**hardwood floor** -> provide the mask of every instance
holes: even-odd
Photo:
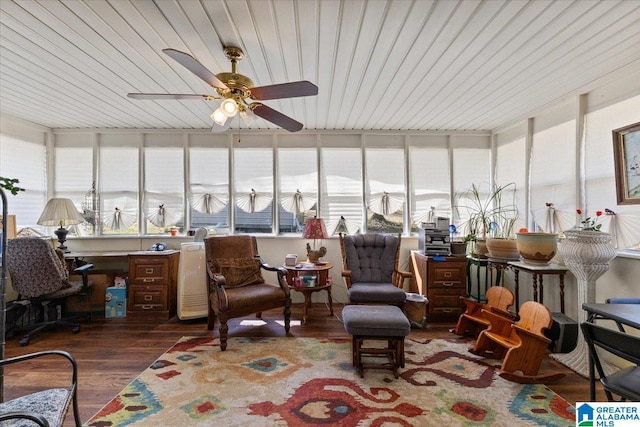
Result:
[[[67,327],[35,335],[28,346],[20,348],[17,337],[7,340],[5,350],[6,357],[50,349],[68,350],[76,359],[79,367],[79,402],[81,421],[86,421],[181,337],[208,335],[212,332],[206,330],[206,320],[181,321],[176,318],[166,321],[148,322],[134,318],[110,319],[95,316],[91,321],[82,323],[82,331],[78,334],[73,335]],[[66,377],[58,372],[64,365],[51,361],[45,363],[27,362],[19,368],[11,367],[5,368],[4,384],[4,399],[8,400],[27,391],[37,389],[39,384],[49,384],[53,381],[64,381]],[[294,337],[348,337],[340,320],[342,306],[334,303],[335,317],[329,317],[327,308],[321,303],[315,303],[310,313],[309,321],[304,325],[292,325],[290,335]],[[588,381],[547,357],[541,369],[545,371],[558,371],[567,374],[563,379],[548,386],[571,403],[589,400]],[[275,321],[283,318],[279,309],[263,313],[266,326],[240,326],[240,319],[235,319],[229,323],[229,336],[284,336],[284,328]],[[410,337],[419,338],[457,338],[448,331],[452,324],[428,324],[425,329],[412,329]],[[292,321],[302,319],[302,304],[294,304],[292,311]],[[65,426],[73,426],[73,418],[70,413],[65,422]],[[605,401],[604,393],[598,390],[598,401]]]

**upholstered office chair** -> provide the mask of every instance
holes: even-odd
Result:
[[[290,291],[286,280],[287,270],[283,267],[272,267],[262,262],[258,254],[256,237],[246,235],[236,236],[212,236],[204,239],[208,278],[209,294],[208,325],[209,331],[214,328],[216,316],[220,324],[219,331],[222,352],[227,348],[228,327],[227,322],[230,318],[241,317],[256,313],[260,318],[262,311],[282,307],[284,316],[285,330],[288,334],[290,328],[291,302]],[[265,283],[261,270],[277,272],[278,285]]]
[[[77,364],[73,357],[67,352],[54,350],[22,355],[0,360],[0,369],[4,369],[5,366],[22,362],[32,363],[34,371],[38,369],[38,360],[45,358],[49,359],[53,357],[66,359],[70,363],[69,382],[66,386],[45,388],[39,391],[4,402],[0,398],[0,426],[27,426],[58,427],[62,426],[69,407],[73,406],[75,427],[80,427],[81,423],[79,415],[77,399]]]
[[[406,294],[403,288],[404,279],[413,277],[411,272],[398,270],[398,265],[401,240],[401,235],[381,234],[366,234],[344,235],[340,232],[339,236],[343,262],[343,268],[342,275],[345,281],[350,302],[354,304],[392,304],[402,307],[406,298]]]
[[[82,282],[70,282],[63,254],[51,246],[48,241],[38,238],[16,238],[8,242],[7,249],[7,267],[12,286],[19,294],[20,298],[29,299],[32,309],[37,310],[37,323],[25,326],[28,331],[20,341],[20,345],[26,346],[34,334],[58,325],[65,325],[72,326],[72,332],[77,334],[80,330],[80,324],[77,317],[72,319],[62,317],[58,319],[57,313],[50,313],[49,307],[60,305],[64,315],[64,302],[67,297],[86,293],[90,285],[87,272],[93,265],[89,263],[77,268],[73,271],[82,276]]]

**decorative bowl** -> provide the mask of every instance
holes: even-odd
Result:
[[[554,233],[530,232],[524,233],[517,233],[517,250],[523,262],[535,265],[546,265],[556,256],[557,252],[558,235]]]

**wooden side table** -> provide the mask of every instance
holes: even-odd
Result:
[[[469,297],[479,302],[486,302],[486,292],[488,289],[489,283],[488,274],[489,270],[488,267],[489,260],[486,258],[479,258],[468,255],[466,258],[467,262],[466,266],[467,286],[467,293]],[[476,272],[476,294],[473,293],[473,278],[471,265],[475,266]],[[484,270],[484,293],[481,288],[481,270]]]
[[[543,293],[544,289],[543,280],[543,275],[559,275],[559,280],[561,313],[565,314],[565,303],[564,299],[565,293],[564,276],[569,271],[567,267],[561,266],[559,264],[537,265],[530,264],[518,261],[512,261],[507,264],[513,269],[515,276],[515,288],[516,308],[519,309],[519,271],[523,271],[532,274],[533,284],[533,293],[534,301],[544,304],[543,299]],[[538,283],[540,292],[538,297]]]
[[[329,307],[331,317],[334,313],[332,303],[331,287],[332,283],[327,281],[328,271],[332,268],[332,264],[327,262],[322,264],[301,264],[301,267],[289,266],[284,266],[287,270],[287,282],[290,288],[303,294],[305,300],[304,305],[302,322],[306,323],[309,311],[312,305],[312,294],[324,290],[327,292]],[[294,285],[294,278],[312,275],[315,279],[315,286],[303,286]]]

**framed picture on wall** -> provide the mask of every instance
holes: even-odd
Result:
[[[640,204],[640,122],[617,129],[613,130],[614,158],[616,186],[617,204]]]

